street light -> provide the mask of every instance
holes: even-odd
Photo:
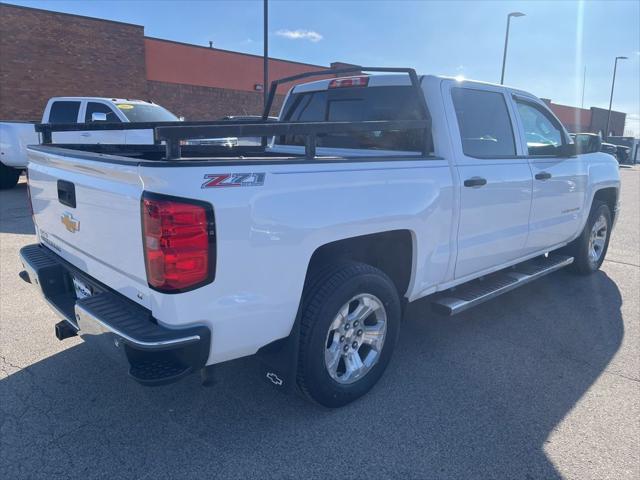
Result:
[[[605,138],[609,137],[609,129],[612,107],[612,102],[615,82],[617,66],[618,59],[623,60],[629,58],[625,56],[617,56],[615,58],[613,75],[609,106],[608,113],[606,128],[605,133]]]
[[[521,17],[526,15],[520,12],[512,12],[508,14],[506,33],[505,40],[503,58],[502,66],[502,70],[500,84],[502,85],[504,81],[505,68],[507,52],[509,33],[510,21],[512,17]]]
[[[268,70],[269,68],[268,57],[268,0],[264,0],[263,3],[263,105],[266,107],[267,100],[269,87],[268,82],[269,78],[269,74]]]

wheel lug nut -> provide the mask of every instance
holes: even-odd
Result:
[[[341,344],[342,343],[345,341],[345,337],[346,336],[342,335],[339,340]]]
[[[348,324],[347,322],[344,327],[345,330],[349,330],[350,326],[349,322]]]
[[[355,350],[358,346],[358,344],[355,340],[352,344],[352,346]]]
[[[348,344],[347,346],[346,344],[343,348],[344,352],[348,352],[349,348]]]
[[[354,327],[357,327],[359,325],[359,321],[355,320],[357,321],[354,321]]]
[[[357,331],[357,335],[360,336],[364,335],[363,334],[363,330],[361,329],[360,329]]]

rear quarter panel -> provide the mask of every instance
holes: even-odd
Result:
[[[345,238],[398,229],[409,230],[414,240],[413,273],[407,296],[412,296],[441,281],[448,268],[451,252],[451,235],[453,191],[449,164],[443,159],[423,160],[368,161],[362,159],[349,163],[312,163],[230,166],[224,164],[183,168],[141,166],[141,179],[146,191],[200,199],[211,203],[215,214],[217,245],[216,278],[212,284],[190,292],[174,295],[151,292],[151,308],[155,317],[165,325],[206,324],[211,328],[213,341],[209,363],[215,363],[255,353],[260,347],[289,334],[295,319],[310,258],[316,249],[325,244]],[[202,188],[206,174],[265,173],[262,186]]]

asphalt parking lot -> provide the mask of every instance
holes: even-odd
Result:
[[[342,409],[330,411],[316,407],[295,396],[285,396],[261,381],[252,358],[220,365],[215,387],[202,388],[196,375],[167,387],[145,388],[128,379],[119,367],[75,338],[60,342],[54,336],[55,315],[19,277],[18,248],[35,241],[23,182],[14,190],[0,192],[0,339],[1,479],[44,478],[385,478],[636,479],[640,477],[640,167],[621,169],[623,184],[623,210],[601,273],[585,278],[561,271],[451,319],[432,315],[425,301],[410,305],[397,351],[384,378],[368,396]]]

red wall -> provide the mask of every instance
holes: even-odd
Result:
[[[217,119],[227,115],[261,114],[263,106],[263,92],[254,90],[254,84],[262,84],[262,57],[144,37],[144,28],[140,26],[0,3],[0,120],[35,120],[40,119],[48,98],[54,96],[95,96],[150,99],[191,120]],[[327,67],[270,59],[270,78],[275,79],[308,71],[322,70]],[[285,94],[290,85],[285,85],[280,90],[271,113],[276,114]]]
[[[585,131],[591,126],[591,110],[582,109],[575,107],[568,106],[551,103],[549,102],[548,104],[550,108],[562,123],[567,127],[572,126],[577,130]]]
[[[255,91],[255,84],[263,84],[263,57],[226,51],[213,48],[201,47],[146,37],[145,42],[147,79],[153,81],[248,91]],[[327,67],[270,59],[269,64],[269,80],[276,79],[309,71],[321,70]],[[279,93],[285,93],[291,85],[280,86]]]

